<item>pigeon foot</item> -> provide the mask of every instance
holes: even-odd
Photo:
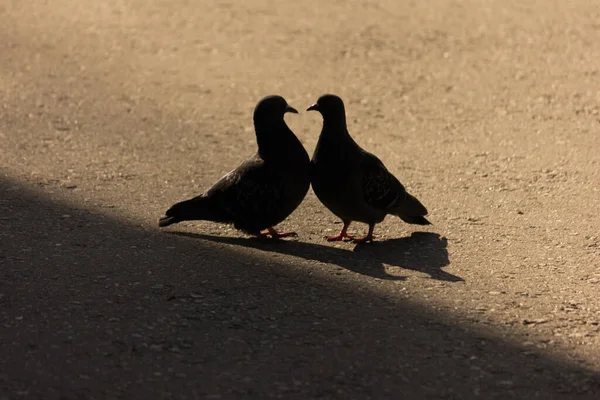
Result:
[[[266,233],[261,233],[262,236],[270,235],[273,239],[277,239],[285,237],[296,237],[298,236],[296,232],[291,231],[287,232],[279,232],[273,228],[269,226]]]
[[[349,222],[344,222],[344,225],[338,235],[330,236],[326,237],[328,241],[350,241],[355,240],[353,236],[347,234],[347,229],[349,225]]]
[[[332,241],[345,241],[345,242],[354,240],[354,236],[351,236],[344,233],[345,234],[340,233],[340,234],[332,236],[327,236],[327,240],[331,242]]]
[[[369,229],[367,235],[361,238],[355,238],[354,237],[353,242],[357,244],[363,243],[374,242],[373,233],[375,224],[369,224]]]
[[[374,241],[374,239],[372,235],[368,235],[361,238],[354,238],[353,237],[352,242],[357,244],[366,243],[373,243]]]

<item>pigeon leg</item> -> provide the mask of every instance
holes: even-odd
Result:
[[[268,227],[267,229],[267,233],[262,235],[271,235],[272,238],[277,239],[284,237],[294,237],[298,236],[297,233],[292,231],[288,232],[280,232],[276,231],[273,227]]]
[[[366,236],[361,238],[355,238],[354,237],[353,242],[358,244],[363,243],[371,242],[371,244],[374,240],[373,237],[373,233],[375,224],[369,224],[369,228],[368,232]]]
[[[353,237],[347,234],[347,230],[350,224],[351,223],[347,221],[343,221],[344,224],[339,234],[334,236],[328,236],[327,239],[329,241],[339,241],[343,240],[345,241],[354,239]]]

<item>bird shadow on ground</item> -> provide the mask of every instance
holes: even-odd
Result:
[[[353,272],[379,279],[394,280],[406,280],[404,276],[391,275],[387,272],[385,266],[397,267],[420,272],[428,274],[432,279],[451,282],[460,282],[465,280],[457,276],[442,270],[449,262],[447,247],[447,239],[435,233],[423,232],[414,232],[411,236],[407,237],[379,241],[374,243],[356,245],[353,249],[346,249],[337,247],[306,242],[285,240],[268,240],[254,238],[226,237],[178,231],[169,231],[170,234],[226,244],[246,247],[298,257],[305,259],[334,264]]]

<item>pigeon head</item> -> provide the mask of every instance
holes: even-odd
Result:
[[[265,97],[259,101],[254,111],[254,122],[260,124],[278,121],[282,121],[285,113],[289,112],[298,114],[298,111],[289,105],[283,97],[275,95]]]
[[[316,103],[309,107],[306,111],[317,111],[322,114],[325,124],[338,124],[344,126],[346,125],[345,108],[344,104],[341,98],[332,94],[325,94],[318,98]]]

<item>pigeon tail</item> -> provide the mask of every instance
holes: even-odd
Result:
[[[428,214],[426,207],[417,199],[413,196],[406,192],[406,196],[403,202],[390,212],[390,213],[395,215],[399,217],[404,221],[411,224],[424,225],[429,225],[431,224],[424,216]]]
[[[431,225],[431,222],[426,219],[425,217],[421,216],[399,216],[404,222],[412,224],[421,225]]]
[[[159,227],[164,227],[187,220],[206,220],[218,222],[227,222],[225,217],[214,208],[213,203],[207,196],[200,196],[195,198],[177,203],[167,210],[164,217],[160,218],[159,223]]]
[[[159,223],[158,222],[159,227],[166,227],[173,224],[180,222],[182,220],[180,220],[175,217],[171,217],[165,216],[160,218]]]

